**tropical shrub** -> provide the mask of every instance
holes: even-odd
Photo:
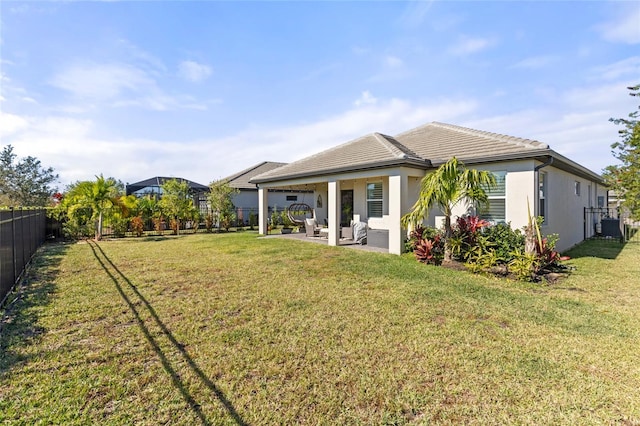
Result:
[[[176,219],[170,219],[170,228],[175,236],[176,235],[179,233],[180,222]]]
[[[467,261],[484,253],[485,251],[484,247],[488,241],[479,241],[480,233],[481,229],[488,226],[489,222],[478,218],[478,216],[468,216],[458,217],[451,236],[450,243],[453,256],[458,260],[462,260]]]
[[[156,216],[152,218],[154,229],[160,236],[163,232],[164,228],[164,218],[161,216]]]
[[[131,219],[130,224],[131,230],[133,234],[137,237],[144,235],[144,222],[141,216],[136,216]]]
[[[536,251],[539,264],[539,270],[554,269],[560,267],[560,262],[570,259],[566,256],[561,256],[559,252],[555,251],[555,246],[558,239],[556,233],[536,241]]]
[[[442,232],[435,228],[427,226],[422,226],[420,225],[410,232],[409,238],[405,243],[405,252],[413,252],[417,244],[423,239],[433,239],[436,235],[440,235]]]
[[[129,226],[129,219],[124,217],[118,214],[111,217],[111,227],[113,236],[118,237],[123,237],[125,236]]]
[[[414,254],[417,260],[423,263],[436,265],[440,265],[444,258],[444,241],[440,234],[436,234],[433,239],[423,238],[417,241],[414,246]]]
[[[228,212],[222,212],[220,215],[220,227],[226,230],[227,232],[231,228],[236,220],[236,214],[232,212],[226,211]]]
[[[505,264],[509,262],[513,259],[513,252],[517,249],[524,249],[525,238],[523,233],[519,230],[512,230],[509,224],[501,223],[483,228],[482,235],[492,243],[492,248],[496,253],[499,258],[504,259]]]
[[[213,229],[215,225],[215,218],[213,214],[212,213],[208,213],[205,217],[204,219],[205,221],[205,228],[207,232],[212,232]]]
[[[519,279],[525,281],[534,281],[537,273],[539,270],[539,263],[538,256],[533,253],[527,253],[519,248],[510,253],[512,259],[508,265],[509,272],[516,276]]]
[[[258,225],[258,216],[255,212],[251,211],[249,215],[249,225],[251,230],[254,230],[254,227]]]

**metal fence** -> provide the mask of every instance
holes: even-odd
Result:
[[[119,214],[112,214],[111,210],[107,209],[104,213],[102,232],[102,237],[124,237],[134,235],[134,230],[132,224],[133,217],[122,218]],[[142,218],[142,229],[145,234],[150,235],[159,235],[172,232],[171,223],[171,219],[164,216],[157,218],[146,217]],[[258,224],[258,211],[254,208],[234,208],[235,219],[231,223],[231,228],[257,228]],[[207,215],[211,214],[210,208],[199,208],[200,216],[198,219],[194,219],[182,220],[180,224],[180,232],[188,233],[203,232],[206,228]],[[91,214],[91,209],[84,209],[86,212],[81,228],[76,230],[77,232],[67,232],[68,236],[76,238],[89,237],[93,236],[93,227],[96,225],[90,220]],[[220,224],[213,224],[213,228],[217,229]],[[280,213],[285,210],[278,208],[278,212]],[[271,207],[268,212],[271,216]],[[119,212],[115,209],[115,213]]]
[[[584,208],[584,239],[598,239],[619,240],[622,242],[640,242],[640,222],[632,219],[627,211],[617,208]]]
[[[36,251],[45,241],[47,226],[46,209],[10,209],[8,210],[0,210],[0,306],[4,305],[7,295],[12,289],[22,276],[27,265]]]

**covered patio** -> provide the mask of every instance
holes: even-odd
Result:
[[[273,233],[275,234],[264,235],[259,238],[275,238],[286,239],[318,244],[327,245],[329,242],[327,238],[307,237],[305,233],[295,233],[287,234]],[[371,245],[363,245],[355,243],[352,239],[339,239],[337,246],[369,252],[388,253],[388,249]]]

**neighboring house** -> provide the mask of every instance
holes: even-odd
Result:
[[[272,162],[265,161],[223,179],[227,181],[231,187],[237,189],[239,192],[233,196],[232,201],[237,210],[238,216],[243,216],[245,220],[250,216],[247,215],[253,212],[258,213],[258,189],[255,183],[250,183],[251,179],[261,174],[272,171],[287,164],[286,163]],[[303,203],[314,207],[313,190],[313,185],[306,188],[304,185],[297,188],[277,188],[270,190],[268,202],[268,211],[272,211],[275,208],[281,210],[294,203]]]
[[[153,196],[159,199],[162,197],[162,185],[169,180],[177,179],[179,181],[183,181],[188,183],[195,204],[203,214],[207,212],[207,195],[209,191],[209,187],[186,179],[173,177],[154,177],[142,181],[126,185],[125,190],[127,195],[134,195],[139,198],[149,195]]]
[[[421,178],[454,156],[473,168],[492,171],[496,176],[499,185],[489,193],[490,203],[488,208],[477,212],[473,205],[459,206],[453,213],[458,216],[469,213],[476,213],[493,222],[508,222],[516,230],[528,223],[528,204],[532,214],[544,217],[542,233],[559,233],[558,250],[565,250],[582,241],[584,234],[583,212],[585,207],[595,206],[600,198],[607,195],[602,177],[554,151],[546,144],[536,141],[471,129],[453,125],[433,122],[392,137],[377,133],[370,134],[256,176],[250,181],[259,187],[260,209],[260,232],[266,234],[265,212],[270,203],[271,191],[300,187],[312,188],[317,202],[314,206],[316,218],[320,221],[327,219],[329,226],[329,245],[337,245],[341,233],[340,225],[345,226],[352,220],[366,221],[370,229],[387,235],[386,242],[389,253],[402,253],[406,232],[401,225],[401,217],[410,211],[419,194]],[[442,214],[435,208],[426,222],[431,226],[436,225],[436,218]]]

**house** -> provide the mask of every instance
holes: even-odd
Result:
[[[173,177],[160,177],[158,176],[134,183],[125,185],[125,189],[126,195],[134,195],[139,198],[149,195],[153,196],[159,199],[162,197],[162,185],[168,181],[174,179],[188,183],[194,201],[194,205],[198,207],[202,213],[206,213],[207,209],[207,195],[209,191],[209,187],[186,179]]]
[[[544,217],[542,233],[559,233],[558,250],[566,250],[584,239],[583,207],[593,206],[607,193],[602,177],[554,151],[546,144],[537,141],[493,133],[443,123],[433,122],[392,137],[378,133],[370,134],[256,176],[250,182],[258,185],[261,233],[266,234],[266,211],[272,191],[303,187],[314,189],[315,213],[317,220],[327,219],[329,227],[328,244],[338,245],[342,226],[348,225],[351,220],[366,221],[372,233],[385,235],[378,241],[383,241],[389,253],[398,254],[402,252],[406,232],[401,225],[401,217],[410,211],[419,194],[421,178],[454,156],[461,160],[469,167],[494,172],[499,186],[488,194],[490,199],[488,208],[480,211],[469,205],[457,207],[453,215],[476,213],[493,222],[508,222],[515,230],[528,224],[528,204],[532,214]],[[426,225],[435,226],[440,212],[432,211]]]
[[[238,193],[233,196],[232,201],[236,208],[236,212],[239,219],[246,221],[253,212],[257,215],[259,206],[258,201],[258,188],[255,183],[251,183],[250,180],[261,174],[270,172],[287,164],[285,163],[264,161],[228,177],[223,179],[228,182],[231,187],[238,190]],[[294,203],[313,204],[313,187],[307,188],[303,186],[298,188],[275,188],[270,191],[268,201],[268,213],[275,208],[281,210]]]

